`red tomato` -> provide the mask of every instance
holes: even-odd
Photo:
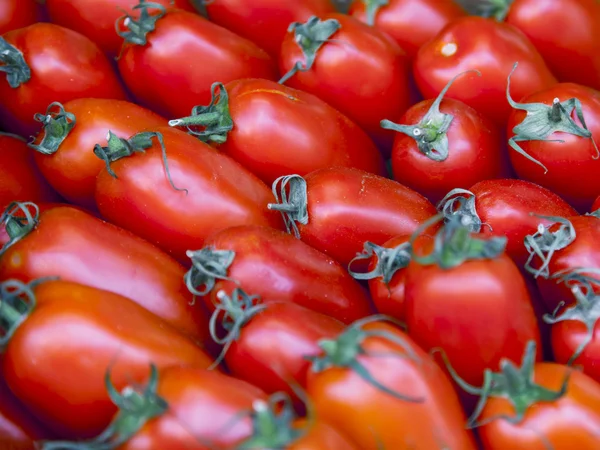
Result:
[[[125,99],[125,94],[120,83],[108,60],[94,42],[74,31],[50,23],[37,23],[27,27],[8,32],[0,38],[0,66],[10,67],[14,66],[14,72],[7,74],[6,80],[0,81],[0,123],[9,131],[26,136],[34,133],[39,126],[34,119],[34,114],[44,110],[52,102],[66,102],[77,98],[86,97],[117,99]]]
[[[432,201],[439,201],[452,188],[465,188],[479,181],[498,178],[508,172],[507,159],[500,144],[500,137],[497,129],[489,120],[472,108],[457,100],[443,98],[448,89],[457,78],[466,73],[462,73],[451,79],[435,100],[426,100],[411,107],[400,119],[399,124],[386,120],[381,122],[381,127],[397,131],[391,155],[393,178],[423,194]]]
[[[240,35],[252,41],[275,57],[279,55],[280,47],[289,26],[293,22],[303,22],[314,16],[318,16],[335,12],[334,7],[330,0],[298,0],[281,2],[281,0],[254,0],[250,2],[242,0],[213,0],[205,3],[206,10],[211,21]]]
[[[0,133],[0,210],[4,210],[12,201],[52,202],[58,200],[58,197],[36,168],[31,151],[27,147],[26,143],[20,136]]]
[[[167,117],[184,117],[197,105],[208,104],[211,98],[211,85],[217,81],[225,83],[242,78],[261,78],[274,79],[277,75],[275,65],[269,55],[250,41],[212,23],[197,14],[174,9],[167,10],[154,4],[140,1],[142,18],[136,20],[128,16],[118,24],[119,34],[125,41],[118,64],[119,71],[129,91],[135,96],[139,103]]]
[[[351,3],[349,14],[354,17],[385,32],[397,42],[407,53],[411,59],[415,57],[420,47],[433,38],[449,23],[456,19],[465,16],[465,11],[453,1],[425,0],[362,0]]]
[[[119,389],[132,380],[139,381],[147,372],[150,361],[161,367],[184,365],[195,367],[209,367],[212,358],[192,341],[157,317],[126,298],[110,292],[64,281],[50,281],[28,286],[15,280],[8,280],[0,286],[2,290],[1,329],[3,336],[10,336],[3,359],[2,373],[9,387],[40,420],[59,435],[73,437],[89,437],[97,434],[107,425],[116,408],[111,403],[103,382],[106,371],[110,370]]]
[[[37,6],[35,0],[3,0],[0,4],[0,35],[10,31],[28,26],[38,21]]]
[[[508,88],[509,101],[514,109],[507,123],[507,131],[510,138],[509,143],[513,150],[510,154],[512,165],[520,178],[537,183],[553,191],[564,198],[581,211],[587,211],[600,191],[600,178],[596,175],[600,170],[600,152],[595,141],[600,141],[600,92],[583,86],[569,83],[562,83],[527,96],[519,103],[512,102]]]
[[[98,219],[80,209],[68,206],[58,206],[40,211],[39,218],[31,207],[27,210],[31,216],[28,220],[21,220],[15,238],[22,235],[21,239],[0,249],[0,280],[14,278],[27,282],[43,277],[58,276],[63,280],[79,283],[101,289],[106,289],[129,298],[189,335],[201,342],[208,342],[207,316],[199,308],[191,306],[192,298],[183,281],[185,270],[182,266],[151,244],[128,232]],[[18,225],[6,212],[1,221],[8,227]]]
[[[279,83],[285,82],[290,86],[313,94],[325,101],[362,127],[376,142],[389,150],[393,139],[393,133],[379,127],[382,119],[399,117],[409,106],[409,69],[407,59],[401,48],[387,35],[351,17],[340,14],[328,14],[320,18],[314,17],[302,24],[296,23],[292,25],[282,44],[279,62],[280,73],[283,77]]]
[[[590,211],[592,212],[596,212],[600,210],[600,195],[595,201]]]
[[[212,235],[206,240],[202,249],[187,253],[192,261],[192,267],[186,275],[186,284],[194,295],[204,296],[208,309],[213,311],[219,290],[230,295],[237,286],[252,294],[260,296],[265,303],[279,301],[298,304],[347,323],[369,315],[371,311],[369,300],[361,286],[335,260],[284,232],[261,226],[240,226],[227,228]]]
[[[95,144],[105,145],[108,131],[128,136],[148,128],[166,125],[166,120],[152,112],[127,101],[87,98],[68,101],[64,106],[53,102],[48,108],[45,115],[40,114],[38,118],[42,123],[42,129],[34,141],[28,145],[36,151],[35,158],[38,167],[44,176],[61,195],[72,203],[91,209],[96,209],[94,194],[97,174],[104,168],[104,163],[93,154]]]
[[[169,121],[170,126],[188,126],[191,134],[195,135],[205,142],[215,142],[221,152],[226,153],[269,185],[281,176],[293,173],[303,176],[317,169],[337,166],[352,167],[385,176],[386,170],[382,156],[364,131],[342,114],[315,96],[281,85],[269,80],[246,79],[232,82],[225,86],[218,84],[212,87],[218,89],[209,105],[201,108],[190,117]],[[198,125],[205,127],[202,131],[195,131]]]
[[[345,267],[362,249],[365,242],[369,241],[379,245],[398,235],[412,233],[426,220],[435,214],[435,209],[427,199],[409,188],[391,180],[355,169],[347,168],[330,168],[312,172],[304,178],[294,175],[282,178],[274,183],[273,188],[279,203],[269,205],[270,209],[281,211],[289,231],[308,244],[332,257]]]
[[[137,0],[46,0],[45,5],[51,21],[62,26],[76,31],[84,35],[96,43],[104,52],[113,57],[118,54],[123,42],[121,37],[115,33],[115,22],[125,13],[137,18],[139,16],[133,8],[141,2]],[[152,0],[151,3],[162,5],[166,7],[170,6],[191,12],[195,11],[190,0]]]
[[[513,96],[518,99],[554,85],[556,80],[535,48],[519,30],[511,25],[477,17],[466,17],[451,22],[432,40],[421,47],[414,63],[414,73],[419,89],[426,99],[436,97],[456,74],[475,69],[481,72],[482,76],[478,77],[473,74],[456,81],[448,92],[447,97],[462,101],[492,119],[500,126],[504,126],[510,113],[510,107],[506,100],[506,80],[516,60],[520,65],[520,69],[513,80]]]
[[[106,219],[135,233],[164,249],[181,261],[186,260],[186,250],[201,248],[209,235],[220,230],[237,225],[260,225],[280,227],[281,221],[277,214],[268,210],[267,205],[274,197],[266,185],[236,162],[184,132],[168,127],[157,127],[150,132],[137,134],[127,140],[113,135],[107,147],[97,146],[94,152],[106,161],[110,169],[99,173],[96,183],[96,201],[99,210]]]
[[[410,447],[423,449],[448,448],[469,450],[477,448],[470,431],[464,429],[464,414],[450,382],[434,361],[403,332],[384,322],[358,322],[350,326],[335,340],[321,340],[322,355],[311,357],[313,367],[308,376],[307,392],[313,403],[317,417],[325,420],[347,436],[359,447],[366,450],[406,448]]]

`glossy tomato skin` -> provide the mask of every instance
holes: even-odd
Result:
[[[115,22],[126,13],[138,17],[132,8],[139,4],[139,0],[46,0],[45,4],[51,22],[81,33],[97,44],[108,56],[113,57],[118,55],[123,42],[122,38],[115,33]],[[173,7],[191,12],[196,11],[189,0],[153,0],[152,3]]]
[[[479,17],[464,17],[456,20],[447,25],[435,38],[422,46],[418,53],[413,66],[414,74],[419,89],[425,98],[435,98],[452,78],[462,72],[473,69],[479,70],[483,76],[468,74],[457,80],[448,91],[447,97],[462,101],[493,120],[499,126],[504,126],[510,113],[510,107],[506,99],[506,86],[507,78],[515,62],[519,61],[519,67],[510,81],[513,98],[518,99],[551,86],[557,82],[537,50],[519,30],[511,25]]]
[[[229,155],[269,185],[279,177],[292,173],[302,176],[318,169],[336,166],[353,167],[380,175],[385,175],[386,171],[383,159],[376,146],[364,131],[345,116],[315,96],[268,80],[247,79],[232,82],[226,86],[229,97],[230,112],[234,125],[225,143],[219,146],[219,150]]]
[[[346,15],[338,14],[329,14],[318,18],[323,20],[336,19],[342,28],[330,37],[332,41],[325,44],[318,50],[313,67],[307,71],[300,71],[286,81],[286,85],[314,94],[338,110],[364,129],[376,143],[389,151],[394,136],[393,132],[380,128],[380,120],[398,118],[409,106],[409,69],[406,56],[401,48],[386,34]],[[298,62],[305,63],[305,58],[301,49],[296,42],[293,32],[288,32],[282,44],[279,61],[280,75],[286,74]]]
[[[424,195],[434,203],[440,200],[453,188],[466,188],[479,181],[497,178],[507,175],[507,160],[504,150],[500,144],[500,136],[496,126],[485,117],[464,103],[453,99],[444,99],[440,106],[440,112],[454,117],[446,133],[449,143],[448,157],[443,161],[435,161],[421,152],[414,137],[401,133],[396,133],[392,154],[392,170],[394,179]],[[425,100],[409,109],[397,123],[412,125],[420,124],[435,100]]]
[[[37,6],[35,0],[3,0],[0,4],[0,35],[1,35],[9,31],[28,26],[38,21]]]
[[[585,324],[581,321],[567,320],[553,324],[551,331],[551,342],[555,362],[562,364],[567,364],[582,344],[588,341],[588,332]],[[598,364],[600,360],[600,326],[596,325],[593,332],[591,341],[586,345],[580,356],[573,360],[574,367],[582,368],[583,372],[597,382],[600,382],[600,368]]]
[[[9,131],[26,136],[33,134],[39,129],[39,124],[32,119],[35,113],[43,113],[51,102],[59,102],[64,103],[75,98],[86,97],[117,99],[125,99],[126,95],[108,60],[95,43],[77,32],[49,23],[37,23],[27,27],[11,31],[3,35],[4,39],[21,52],[31,71],[30,80],[13,89],[3,77],[0,83],[0,123]]]
[[[148,311],[126,298],[109,292],[65,281],[49,281],[34,288],[37,305],[19,326],[8,344],[3,360],[2,372],[9,387],[43,423],[59,435],[75,438],[96,436],[107,425],[116,408],[108,396],[104,382],[106,371],[111,369],[111,378],[117,389],[121,389],[132,380],[140,382],[147,375],[149,364],[154,362],[159,368],[177,365],[205,368],[211,364],[212,358],[191,340]]]
[[[203,311],[190,305],[192,298],[183,281],[185,270],[181,265],[152,245],[131,233],[103,221],[77,208],[66,206],[57,206],[42,211],[36,229],[6,250],[0,259],[0,280],[14,278],[27,282],[43,277],[59,276],[62,280],[75,282],[101,289],[106,289],[131,299],[180,330],[202,342],[208,342],[207,319]]]
[[[47,181],[69,202],[91,209],[95,209],[95,187],[97,174],[104,169],[105,163],[92,152],[96,143],[105,147],[107,134],[111,131],[116,134],[129,136],[148,128],[167,125],[167,121],[153,112],[127,101],[90,98],[82,98],[70,101],[63,105],[66,111],[75,115],[75,126],[60,145],[56,153],[51,155],[35,152],[35,162]],[[35,144],[39,144],[45,133],[42,129],[36,138]]]
[[[467,450],[476,448],[471,432],[464,428],[465,418],[456,394],[444,373],[422,349],[400,330],[386,323],[374,322],[363,327],[368,331],[386,331],[404,340],[415,355],[418,362],[410,359],[399,345],[378,337],[369,337],[364,340],[362,346],[367,353],[377,353],[394,356],[379,356],[359,355],[358,360],[379,383],[403,395],[424,400],[420,403],[407,402],[375,388],[350,369],[333,367],[319,373],[309,372],[307,383],[307,391],[314,404],[317,415],[346,435],[360,448],[372,450],[383,447],[397,449],[411,445],[415,448],[437,448],[441,446]]]
[[[524,448],[542,450],[549,448],[564,449],[576,448],[583,450],[592,450],[598,448],[598,438],[597,431],[600,426],[600,385],[584,374],[563,365],[551,363],[537,363],[534,368],[534,380],[536,384],[556,392],[560,390],[568,372],[570,373],[566,395],[552,402],[540,402],[526,410],[523,420],[514,426],[504,419],[497,419],[479,428],[479,434],[484,448],[496,449],[511,448]],[[505,398],[490,398],[480,417],[481,422],[501,415],[514,416],[514,409]]]
[[[273,194],[267,186],[232,159],[184,132],[168,127],[159,127],[152,130],[161,133],[164,140],[171,178],[175,186],[188,192],[175,190],[168,181],[161,150],[155,139],[153,147],[145,151],[113,162],[110,166],[118,178],[114,178],[105,170],[98,175],[96,182],[96,202],[101,213],[107,220],[133,232],[164,249],[180,261],[186,261],[186,250],[201,248],[209,234],[232,226],[249,224],[282,227],[280,215],[267,209],[268,203],[272,202]]]
[[[210,92],[212,83],[217,82],[227,83],[240,78],[257,78],[276,79],[276,66],[268,54],[251,42],[211,22],[196,14],[184,11],[169,9],[165,15],[156,22],[155,30],[148,33],[146,46],[125,43],[118,63],[119,71],[127,87],[139,103],[168,118],[186,117],[195,105],[209,105],[211,98]]]
[[[314,16],[320,16],[335,12],[332,2],[328,0],[298,0],[291,2],[282,2],[278,0],[256,0],[249,2],[242,0],[214,0],[206,3],[206,10],[211,21],[234,32],[239,35],[252,41],[274,57],[278,56],[282,42],[287,32],[289,25],[294,22],[303,22]]]
[[[358,446],[345,436],[338,430],[329,424],[317,418],[309,425],[313,425],[306,434],[295,442],[288,446],[286,450],[329,450],[333,449],[340,450],[359,450]],[[307,419],[302,419],[297,421],[296,425],[300,428],[307,426]]]
[[[420,47],[433,38],[449,23],[456,19],[465,16],[465,12],[456,2],[442,2],[438,0],[390,0],[387,5],[380,8],[376,14],[374,24],[375,28],[385,32],[397,42],[402,49],[406,51],[410,58],[414,59]],[[351,3],[349,14],[367,24],[365,0]]]
[[[565,142],[535,141],[519,141],[518,143],[525,152],[540,162],[548,169],[547,174],[544,168],[511,149],[509,153],[513,167],[520,178],[539,184],[558,194],[578,209],[586,212],[600,191],[600,181],[597,174],[600,169],[600,158],[591,139],[560,132],[555,132],[546,139],[559,139]],[[570,83],[562,83],[523,98],[519,103],[542,103],[551,106],[556,97],[562,102],[571,98],[580,99],[585,122],[597,145],[600,141],[600,92],[584,86]],[[514,136],[513,128],[521,123],[525,117],[525,111],[512,110],[507,125],[508,137]],[[572,119],[581,127],[574,110]]]

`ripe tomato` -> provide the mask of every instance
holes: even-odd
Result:
[[[520,65],[520,69],[513,80],[513,96],[518,99],[554,85],[556,80],[535,48],[519,30],[511,25],[479,17],[465,17],[451,22],[433,39],[421,47],[414,62],[414,73],[418,87],[425,98],[435,98],[457,73],[475,69],[481,72],[481,78],[474,75],[466,76],[456,81],[448,92],[447,97],[462,101],[495,121],[498,126],[504,126],[510,113],[510,107],[506,100],[506,80],[516,60]]]
[[[293,232],[306,243],[334,258],[345,267],[362,249],[365,242],[369,241],[379,245],[398,235],[412,233],[426,220],[435,214],[435,209],[429,201],[411,189],[391,180],[355,169],[347,168],[330,168],[312,172],[304,178],[293,174],[275,181],[273,187],[278,203],[270,204],[268,208],[281,211],[289,232]]]
[[[125,41],[118,63],[119,71],[128,89],[141,104],[167,117],[182,117],[188,114],[194,106],[209,103],[211,98],[211,85],[217,81],[225,83],[242,78],[259,78],[274,79],[277,75],[275,65],[269,55],[250,41],[212,23],[197,14],[175,9],[166,10],[163,6],[141,0],[138,6],[141,12],[139,20],[126,15],[117,25],[119,34]]]
[[[35,0],[3,0],[0,4],[0,35],[10,31],[28,26],[38,21],[37,6]]]
[[[220,290],[230,295],[237,286],[252,294],[260,296],[265,303],[279,301],[297,304],[348,323],[371,314],[370,302],[362,287],[335,260],[284,232],[266,227],[249,225],[227,228],[211,235],[204,243],[204,248],[187,253],[193,264],[185,277],[187,286],[194,295],[205,296],[206,306],[212,311]]]
[[[383,159],[377,148],[362,129],[332,107],[313,95],[281,85],[269,80],[246,79],[232,82],[225,86],[219,83],[212,86],[215,91],[210,105],[196,109],[191,117],[169,121],[170,126],[188,126],[189,132],[205,142],[216,142],[220,151],[229,155],[268,184],[272,184],[278,177],[292,173],[302,176],[315,170],[334,166],[353,167],[383,176],[386,172]],[[195,131],[198,125],[206,127],[200,131]]]
[[[38,215],[31,204],[21,204],[7,210],[0,220],[8,229],[13,229],[14,241],[0,249],[0,280],[14,278],[27,282],[43,277],[57,276],[66,281],[70,281],[106,290],[128,297],[175,327],[201,342],[208,342],[207,318],[201,310],[190,305],[193,299],[182,280],[186,269],[151,244],[128,232],[98,219],[80,209],[68,206],[58,206],[42,210]],[[31,217],[15,221],[18,216],[18,208],[24,208]]]
[[[360,126],[380,145],[389,151],[393,138],[393,133],[382,129],[379,124],[382,119],[399,117],[409,106],[409,70],[407,58],[401,48],[386,34],[346,15],[338,14],[327,14],[320,19],[315,16],[304,23],[294,23],[283,41],[279,61],[279,67],[282,78],[280,82],[315,95],[343,113]]]
[[[103,383],[105,372],[110,369],[116,385],[121,387],[131,380],[139,381],[147,372],[148,363],[152,362],[160,367],[183,365],[194,367],[209,367],[212,358],[192,341],[160,319],[125,297],[106,291],[66,281],[50,281],[26,285],[13,279],[0,284],[2,305],[0,312],[2,326],[0,331],[7,341],[1,372],[9,387],[40,420],[59,435],[73,437],[87,437],[95,435],[107,425],[116,408],[111,403]]]
[[[96,182],[96,201],[99,210],[106,219],[135,233],[164,249],[182,262],[186,259],[186,250],[201,248],[206,238],[212,233],[232,226],[249,224],[281,227],[281,221],[277,214],[268,210],[266,205],[274,198],[267,186],[233,160],[182,131],[167,127],[158,127],[149,132],[139,133],[127,140],[112,134],[107,147],[96,146],[94,150],[97,156],[105,160],[110,169],[99,173]]]
[[[147,128],[167,125],[166,120],[152,112],[127,101],[89,98],[82,98],[67,102],[64,106],[59,103],[51,103],[44,114],[39,114],[38,118],[42,123],[42,129],[33,142],[28,145],[36,151],[35,158],[37,166],[44,176],[61,195],[70,202],[91,209],[96,209],[94,194],[97,174],[104,168],[104,163],[93,154],[95,144],[105,145],[108,131],[129,136]]]
[[[394,179],[419,192],[431,200],[437,202],[452,188],[465,188],[479,181],[498,178],[508,172],[507,159],[500,144],[500,137],[497,129],[488,119],[472,108],[461,101],[443,98],[453,82],[466,72],[451,79],[435,100],[425,100],[411,107],[400,119],[398,124],[388,120],[381,121],[381,127],[398,132],[394,141],[391,158]]]
[[[600,178],[596,175],[600,169],[600,153],[596,141],[600,142],[600,92],[581,85],[562,83],[522,98],[521,103],[515,103],[511,98],[509,88],[507,94],[513,110],[507,124],[509,144],[514,151],[509,152],[512,164],[519,177],[536,183],[546,187],[564,198],[581,211],[587,211],[600,191]]]
[[[592,212],[596,212],[600,210],[600,195],[595,201],[590,210]]]
[[[425,0],[362,0],[351,3],[349,14],[354,17],[385,32],[397,42],[407,53],[411,59],[415,57],[420,47],[433,38],[449,23],[456,19],[465,16],[465,11],[453,1]]]
[[[4,80],[0,80],[0,122],[6,130],[25,136],[33,134],[39,126],[33,118],[35,114],[46,109],[51,102],[59,102],[64,103],[75,98],[88,97],[116,99],[125,99],[125,94],[120,83],[108,60],[94,42],[74,31],[50,23],[37,23],[30,26],[8,32],[0,38],[0,66],[11,69]]]
[[[313,403],[317,417],[325,420],[347,436],[361,449],[375,450],[380,448],[397,449],[409,447],[427,449],[440,448],[475,449],[476,445],[470,432],[464,429],[464,414],[451,384],[443,372],[426,353],[413,342],[405,333],[384,321],[357,322],[349,327],[334,340],[321,340],[322,354],[312,358],[312,367],[307,380],[307,392]]]
[[[293,22],[303,22],[314,16],[318,16],[335,12],[333,5],[330,0],[298,0],[283,2],[279,0],[255,0],[251,2],[240,0],[213,0],[205,3],[207,14],[211,21],[240,35],[252,41],[275,57],[279,55],[280,47],[289,26]]]

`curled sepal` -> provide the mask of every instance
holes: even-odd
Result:
[[[117,34],[129,43],[143,46],[147,44],[147,34],[155,30],[156,22],[162,18],[166,13],[166,8],[161,4],[149,2],[145,0],[139,0],[139,3],[131,9],[136,10],[140,10],[139,18],[135,19],[131,16],[127,14],[117,19],[115,23],[115,29]],[[151,14],[150,10],[156,10],[156,13]]]
[[[470,191],[461,188],[457,188],[452,190],[441,200],[437,206],[438,211],[443,215],[445,223],[449,222],[452,216],[460,216],[463,224],[469,227],[469,230],[474,233],[478,233],[482,230],[483,223],[476,210],[476,195]]]
[[[439,108],[442,101],[445,95],[456,79],[468,73],[475,73],[479,76],[482,76],[480,72],[476,70],[470,70],[461,73],[452,78],[442,90],[432,104],[428,111],[418,124],[414,125],[405,125],[397,124],[386,119],[379,122],[382,128],[391,130],[402,133],[414,139],[420,152],[432,160],[439,162],[445,161],[449,155],[449,143],[447,132],[453,121],[454,116],[450,114],[442,113]]]
[[[299,71],[303,72],[311,69],[315,61],[317,53],[322,46],[341,28],[341,24],[336,19],[321,20],[316,16],[312,16],[307,22],[303,23],[295,22],[291,23],[288,29],[288,33],[294,32],[295,41],[301,49],[305,58],[304,62],[300,61],[296,62],[292,69],[279,80],[279,84],[283,84]]]
[[[135,153],[142,153],[153,146],[152,139],[156,138],[160,145],[162,153],[162,158],[169,183],[174,190],[188,193],[187,189],[179,188],[175,186],[170,174],[166,150],[162,134],[158,132],[141,132],[127,139],[119,137],[109,130],[107,137],[107,146],[103,148],[100,144],[96,144],[93,151],[96,156],[105,162],[108,173],[115,178],[119,178],[111,168],[111,163],[125,157],[131,156]]]
[[[100,435],[93,439],[79,442],[57,441],[47,441],[42,443],[41,450],[113,450],[118,448],[129,440],[150,420],[161,416],[168,411],[168,403],[157,394],[158,380],[158,372],[156,366],[152,363],[150,377],[145,388],[141,390],[137,387],[127,386],[119,394],[112,383],[109,370],[105,376],[105,383],[109,396],[114,404],[118,407],[119,411],[111,423]]]
[[[524,239],[524,244],[529,255],[524,268],[536,278],[540,276],[547,278],[550,276],[549,265],[555,252],[565,248],[575,240],[576,236],[575,230],[571,222],[565,218],[549,216],[542,216],[531,214],[536,217],[553,221],[550,225],[546,226],[540,223],[536,233],[532,235],[527,235]],[[532,266],[533,259],[537,256],[541,260],[542,264],[537,268]],[[561,225],[554,231],[550,231],[550,228],[557,224]]]
[[[76,123],[76,118],[74,114],[66,111],[61,103],[57,102],[53,102],[48,106],[45,114],[37,113],[34,116],[34,120],[41,123],[43,128],[43,138],[39,144],[34,144],[35,138],[28,143],[28,147],[43,154],[48,155],[54,154],[68,135]]]
[[[379,11],[381,7],[389,5],[389,0],[361,0],[364,5],[365,5],[366,23],[371,26],[374,26],[376,16]]]
[[[594,139],[586,124],[580,100],[576,98],[571,98],[562,102],[556,97],[551,106],[541,103],[530,103],[524,104],[515,102],[510,95],[510,79],[519,63],[515,63],[511,72],[508,77],[506,95],[508,101],[512,108],[526,112],[526,116],[522,122],[514,127],[512,131],[515,136],[511,137],[508,142],[511,147],[520,154],[543,168],[545,173],[549,172],[547,167],[542,163],[528,154],[523,148],[519,146],[518,142],[534,141],[565,142],[559,139],[548,139],[548,137],[557,132],[565,133],[591,140],[596,153],[591,159],[599,159],[600,152]],[[571,117],[574,110],[582,126],[578,125]]]
[[[288,175],[277,178],[272,185],[272,191],[277,203],[272,203],[268,204],[268,209],[279,211],[283,218],[288,233],[293,232],[296,238],[300,239],[300,233],[296,222],[304,225],[308,224],[309,219],[308,210],[308,203],[307,184],[305,179],[299,175]]]
[[[20,85],[29,81],[31,77],[31,72],[30,68],[26,62],[23,53],[0,36],[0,72],[6,73],[6,78],[8,83],[11,88],[18,88]]]
[[[409,396],[398,392],[380,383],[359,360],[359,357],[369,357],[373,358],[386,357],[399,357],[406,358],[418,364],[421,362],[418,356],[407,341],[401,337],[384,330],[364,330],[364,326],[370,323],[383,320],[402,326],[399,322],[385,315],[374,315],[357,321],[349,326],[335,339],[322,339],[318,344],[322,351],[321,355],[305,357],[312,363],[311,368],[313,372],[318,373],[334,367],[350,369],[373,387],[400,400],[416,403],[422,403],[424,399]],[[362,344],[368,338],[374,338],[383,339],[402,348],[403,352],[370,353],[365,350]]]
[[[393,248],[386,248],[370,242],[365,242],[362,254],[358,253],[356,257],[351,260],[348,266],[348,271],[351,276],[358,280],[369,280],[382,277],[384,283],[389,289],[389,284],[396,272],[407,267],[411,259],[411,246],[409,242],[405,242]],[[374,255],[377,259],[376,267],[372,271],[365,273],[359,273],[352,270],[351,268],[354,263],[358,261],[370,261]]]
[[[29,202],[11,202],[0,217],[0,222],[4,227],[9,239],[0,250],[0,257],[13,245],[31,232],[39,223],[39,208],[35,203]],[[17,215],[22,211],[22,216]]]
[[[220,144],[226,142],[228,134],[233,128],[233,121],[230,114],[228,92],[222,83],[215,82],[211,87],[211,101],[209,105],[205,106],[195,106],[192,110],[191,116],[168,121],[169,126],[176,127],[186,127],[189,134],[193,135],[203,142],[213,142]],[[197,127],[204,127],[200,132]]]
[[[563,283],[570,289],[572,289],[577,286],[585,292],[596,291],[600,288],[600,268],[592,268],[570,267],[551,274],[550,279],[556,280],[556,283]],[[597,275],[595,277],[591,275]]]
[[[184,276],[185,283],[189,291],[196,296],[203,296],[211,292],[215,285],[217,279],[221,280],[236,281],[227,277],[227,272],[235,257],[235,252],[228,250],[219,250],[212,247],[206,247],[200,250],[194,251],[187,250],[186,255],[191,260],[192,266]]]

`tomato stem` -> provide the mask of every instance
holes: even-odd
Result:
[[[351,276],[358,280],[369,280],[381,277],[385,285],[389,288],[389,284],[396,272],[407,267],[411,260],[411,246],[409,242],[405,242],[393,248],[386,248],[370,242],[365,242],[363,252],[359,254],[348,263],[348,271]],[[369,260],[374,256],[378,259],[375,267],[372,271],[365,273],[359,273],[352,270],[351,267],[355,262]]]
[[[206,247],[200,250],[194,251],[187,250],[186,256],[191,259],[192,266],[184,276],[185,283],[189,291],[196,296],[204,296],[211,292],[215,285],[217,279],[230,281],[237,283],[235,280],[227,277],[228,270],[235,258],[235,252],[228,250],[218,250],[211,247]]]
[[[280,177],[273,182],[272,187],[273,194],[277,203],[269,203],[267,206],[269,210],[279,211],[283,218],[288,233],[294,233],[295,237],[300,239],[300,234],[297,222],[304,225],[308,224],[309,219],[308,212],[308,203],[307,184],[305,179],[299,175],[294,174]]]
[[[45,114],[37,113],[34,116],[34,120],[42,124],[43,137],[39,145],[32,142],[28,143],[28,147],[43,154],[48,155],[56,153],[62,143],[76,124],[76,118],[74,114],[66,111],[61,103],[57,102],[53,102],[48,106]]]
[[[0,217],[0,221],[5,227],[6,232],[9,237],[9,241],[0,249],[0,257],[13,245],[29,234],[32,230],[36,228],[39,223],[39,208],[35,203],[29,202],[13,202],[8,205],[6,209]],[[21,211],[24,217],[17,215]],[[29,209],[33,207],[33,212]]]
[[[115,29],[117,34],[129,43],[143,46],[147,44],[147,34],[155,30],[156,24],[166,13],[166,8],[161,4],[149,2],[145,0],[139,0],[139,4],[131,8],[134,10],[140,10],[140,14],[137,20],[127,14],[117,19],[115,23]],[[149,13],[153,9],[159,11],[154,14]],[[123,31],[124,27],[127,31]]]
[[[18,88],[20,85],[29,81],[31,77],[31,70],[25,60],[22,52],[12,45],[7,42],[3,37],[0,37],[0,64],[0,72],[6,73],[6,78],[8,83],[11,88]]]

